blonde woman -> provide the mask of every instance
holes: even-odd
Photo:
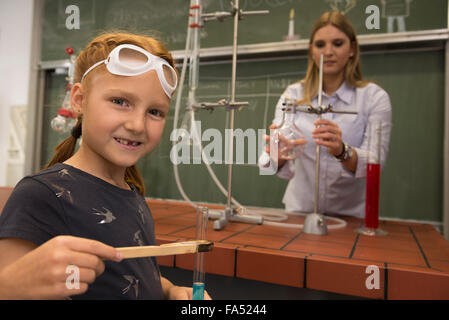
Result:
[[[322,105],[332,104],[334,110],[356,110],[358,115],[330,113],[323,114],[319,122],[316,115],[299,112],[295,115],[295,123],[305,135],[305,139],[296,140],[296,144],[305,145],[304,153],[298,158],[292,161],[279,156],[277,176],[290,180],[283,198],[283,202],[287,211],[307,213],[313,212],[314,204],[316,145],[321,146],[320,168],[319,199],[318,208],[321,213],[338,214],[360,217],[364,216],[365,185],[367,154],[367,126],[370,120],[376,119],[382,121],[382,166],[385,162],[388,150],[391,127],[391,106],[388,94],[376,84],[363,80],[360,65],[360,52],[354,28],[344,15],[336,11],[324,13],[315,23],[310,37],[308,66],[305,78],[287,88],[280,98],[276,108],[274,121],[270,128],[276,128],[283,116],[282,105],[286,98],[299,100],[299,104],[318,106],[319,55],[323,55],[323,88]],[[265,152],[270,152],[268,145]]]

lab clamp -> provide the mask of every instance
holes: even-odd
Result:
[[[314,212],[306,215],[303,228],[303,232],[309,234],[325,235],[328,233],[326,221],[324,216],[320,214],[318,209],[319,189],[320,163],[320,152],[321,148],[317,144],[316,149],[315,183],[314,200]],[[334,110],[332,105],[325,106],[322,104],[323,82],[323,55],[320,56],[319,75],[318,102],[318,106],[315,107],[310,105],[306,106],[297,105],[296,99],[286,98],[283,104],[288,108],[293,109],[293,113],[298,111],[306,113],[317,114],[319,120],[321,119],[321,115],[325,113],[355,114],[357,114],[357,111],[338,110]]]
[[[230,112],[230,117],[229,132],[231,132],[229,150],[230,148],[230,159],[233,159],[233,142],[234,120],[234,113],[236,109],[240,110],[241,108],[249,105],[249,102],[241,102],[235,101],[236,81],[237,53],[237,40],[239,20],[246,16],[265,14],[269,13],[269,10],[249,11],[242,11],[239,6],[239,0],[231,1],[232,10],[228,12],[202,13],[202,8],[199,1],[192,1],[190,7],[191,11],[190,15],[192,19],[189,27],[194,28],[193,40],[194,44],[193,54],[190,58],[190,88],[186,112],[195,112],[199,110],[212,110],[223,107]],[[223,99],[215,103],[207,102],[197,102],[195,98],[195,93],[197,86],[198,78],[199,50],[199,36],[198,29],[204,26],[204,22],[216,20],[221,22],[232,16],[234,22],[233,31],[232,71],[231,86],[231,95],[230,100]],[[237,213],[237,210],[231,206],[232,166],[232,160],[228,166],[227,204],[225,210],[219,213],[209,213],[209,217],[215,220],[213,226],[214,230],[220,230],[226,226],[229,221],[236,221],[260,224],[263,224],[263,217],[254,216]]]
[[[232,12],[219,12],[207,14],[203,14],[198,0],[192,0],[192,4],[189,8],[197,12],[190,14],[194,21],[188,26],[195,28],[193,53],[190,59],[191,76],[190,81],[190,89],[186,111],[195,112],[199,110],[213,110],[218,107],[225,107],[230,113],[230,158],[233,159],[233,139],[232,135],[234,128],[234,114],[235,108],[239,110],[243,107],[248,106],[248,102],[236,102],[235,97],[237,50],[237,42],[238,24],[243,16],[250,15],[266,14],[270,12],[266,10],[260,11],[242,11],[239,7],[239,0],[231,2],[232,8]],[[204,22],[214,20],[223,21],[229,17],[234,17],[234,28],[232,62],[231,97],[230,101],[223,99],[215,103],[206,102],[198,103],[195,98],[195,92],[198,84],[199,44],[198,28],[204,26]],[[215,220],[213,226],[214,230],[221,230],[231,221],[259,224],[263,223],[264,218],[260,216],[246,215],[239,212],[231,206],[232,176],[232,160],[228,166],[227,204],[225,210],[217,214],[209,212],[209,217]],[[325,219],[322,214],[318,213],[319,182],[320,160],[320,148],[317,144],[316,153],[316,176],[314,206],[314,212],[307,215],[303,228],[303,232],[313,234],[318,234],[323,235],[327,234],[327,227]],[[322,105],[323,63],[323,55],[320,59],[319,77],[318,107],[297,105],[297,101],[293,99],[286,99],[284,105],[295,113],[298,112],[313,113],[318,115],[319,120],[322,114],[329,113],[358,114],[353,111],[334,110],[332,105],[326,106]]]

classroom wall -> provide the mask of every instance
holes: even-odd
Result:
[[[0,117],[0,186],[14,185],[16,179],[20,177],[20,173],[23,172],[23,166],[16,166],[11,169],[19,172],[9,173],[10,178],[8,180],[8,163],[9,131],[11,127],[9,119],[11,106],[24,105],[28,105],[28,93],[30,62],[30,53],[32,20],[33,0],[16,0],[12,1],[0,0]]]

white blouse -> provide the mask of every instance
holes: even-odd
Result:
[[[320,154],[320,172],[318,213],[339,214],[360,217],[364,218],[365,210],[365,198],[366,168],[368,152],[367,124],[371,119],[382,120],[382,135],[381,168],[385,164],[389,146],[392,112],[389,96],[384,90],[372,82],[362,88],[355,88],[344,82],[336,92],[329,97],[323,92],[322,105],[332,104],[334,110],[346,110],[357,111],[358,115],[350,114],[324,113],[322,119],[328,119],[336,123],[342,131],[342,140],[356,150],[358,160],[355,174],[350,172],[332,155],[327,152],[327,147],[321,147]],[[289,160],[276,172],[279,177],[290,180],[283,198],[286,211],[308,213],[314,211],[316,145],[311,135],[315,127],[313,123],[317,118],[316,114],[297,112],[295,118],[295,124],[303,133],[308,142],[302,155],[297,160]],[[273,123],[280,125],[283,116],[282,105],[286,98],[303,99],[303,86],[299,82],[289,86],[282,95],[277,104]],[[312,105],[317,106],[318,102],[316,96],[312,101]],[[269,157],[265,152],[260,156],[265,158]],[[261,171],[265,170],[259,160],[259,164]]]

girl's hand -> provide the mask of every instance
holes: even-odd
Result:
[[[61,299],[86,292],[89,284],[93,283],[96,278],[104,272],[105,266],[102,259],[121,261],[121,255],[112,247],[97,241],[69,236],[58,236],[35,248],[0,270],[0,279],[4,290],[0,290],[5,299]],[[19,245],[23,247],[25,242],[29,246],[35,246],[27,241],[16,239],[9,239],[5,241],[11,241],[11,245]],[[73,281],[76,271],[79,271],[79,286]]]
[[[342,133],[340,129],[337,124],[329,120],[322,119],[320,120],[316,120],[314,123],[316,127],[312,132],[312,137],[315,139],[315,143],[322,146],[326,146],[329,153],[335,156],[337,156],[341,154],[343,150]]]
[[[192,300],[193,296],[193,288],[189,287],[185,287],[177,286],[173,285],[169,290],[168,294],[168,299],[171,300]],[[206,290],[204,293],[204,300],[211,300],[211,298],[207,292]]]

